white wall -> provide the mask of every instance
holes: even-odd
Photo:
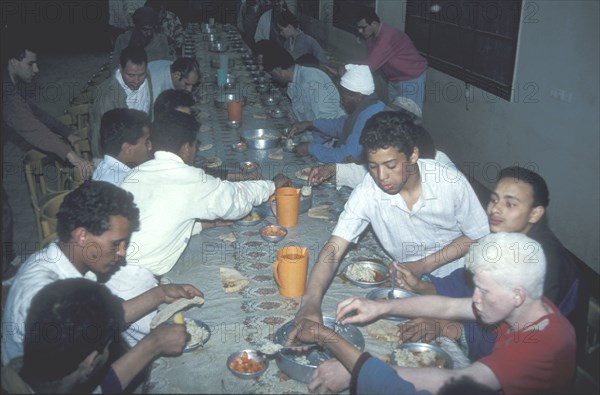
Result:
[[[583,0],[524,0],[515,75],[513,100],[509,102],[474,87],[465,88],[465,83],[432,68],[428,69],[424,122],[439,147],[456,162],[471,168],[476,179],[489,186],[493,185],[498,169],[511,165],[534,166],[549,184],[551,202],[548,211],[551,227],[565,245],[596,271],[600,273],[600,216],[599,157],[600,143],[599,72],[600,2]],[[319,23],[305,24],[305,31],[320,38],[321,45],[344,62],[349,63],[364,58],[364,45],[357,43],[354,36],[332,26],[332,0],[321,0],[321,17]],[[402,29],[404,25],[405,0],[377,0],[376,9],[382,20]],[[464,98],[468,89],[469,99]]]

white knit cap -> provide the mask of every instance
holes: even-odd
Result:
[[[351,91],[360,93],[364,95],[371,95],[375,90],[374,81],[368,65],[362,65],[349,64],[345,66],[346,72],[341,78],[340,85]]]

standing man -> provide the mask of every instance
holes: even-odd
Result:
[[[287,86],[287,94],[291,102],[294,115],[298,121],[313,121],[317,119],[336,119],[345,115],[345,111],[341,108],[340,96],[336,86],[328,75],[319,69],[295,64],[292,55],[282,47],[273,43],[264,45],[264,52],[261,48],[263,67],[268,72],[279,82]],[[259,47],[263,47],[263,40]]]
[[[439,276],[446,276],[456,268],[464,266],[464,256],[472,242],[490,233],[486,215],[468,181],[456,168],[447,167],[436,161],[419,159],[419,151],[413,138],[415,124],[411,119],[397,112],[385,111],[374,115],[365,125],[360,141],[366,152],[369,174],[353,191],[330,238],[321,251],[311,273],[296,319],[309,318],[315,321],[322,321],[321,305],[323,297],[339,266],[341,259],[351,242],[356,242],[369,224],[385,250],[398,264],[410,269],[416,276],[432,272]]]
[[[290,127],[289,137],[313,127],[317,132],[313,132],[314,143],[299,143],[295,149],[297,155],[304,156],[310,154],[320,161],[326,163],[341,163],[345,161],[359,161],[363,153],[363,148],[359,141],[362,131],[367,120],[376,114],[384,110],[385,104],[376,98],[375,87],[371,72],[366,65],[346,65],[346,73],[342,76],[339,87],[342,105],[348,114],[334,119],[317,119],[313,121],[299,122]],[[325,146],[326,140],[333,138],[337,139],[332,146]]]
[[[128,46],[119,55],[120,66],[112,76],[99,85],[96,91],[96,97],[90,109],[90,121],[91,125],[90,140],[93,157],[99,160],[103,155],[100,148],[100,125],[103,114],[112,109],[119,108],[126,108],[139,110],[151,115],[153,96],[151,81],[147,76],[147,58],[145,50],[138,46]]]
[[[73,142],[79,139],[72,130],[40,108],[24,95],[24,84],[31,83],[38,72],[37,55],[31,44],[20,35],[15,36],[3,41],[2,56],[5,67],[3,73],[2,106],[4,123],[8,128],[21,137],[28,143],[37,149],[54,154],[63,160],[67,160],[71,165],[78,167],[84,179],[89,178],[94,170],[92,164],[77,155],[66,140]]]
[[[150,7],[140,7],[134,12],[132,17],[134,24],[134,28],[122,34],[116,39],[113,54],[112,68],[115,69],[118,65],[118,58],[114,55],[118,55],[125,48],[129,46],[138,46],[146,51],[148,60],[151,61],[164,59],[171,61],[172,57],[169,51],[168,38],[163,34],[158,32],[159,26],[158,14]]]
[[[254,37],[254,41],[258,42],[262,40],[270,40],[275,42],[280,45],[283,45],[284,39],[279,33],[277,26],[276,19],[280,12],[288,9],[285,0],[266,0],[264,2],[266,11],[259,18]]]
[[[104,157],[95,170],[92,177],[93,180],[104,181],[120,186],[124,178],[131,173],[133,168],[150,159],[151,143],[148,139],[150,120],[147,114],[139,110],[125,109],[113,109],[103,115],[100,129],[101,145]]]
[[[148,63],[148,70],[153,86],[153,97],[156,98],[165,90],[172,89],[185,91],[191,93],[194,87],[200,79],[200,73],[198,64],[196,60],[191,58],[180,58],[173,62],[166,60],[161,60],[153,61]]]
[[[381,69],[388,82],[388,99],[391,104],[397,96],[412,99],[422,111],[423,106],[426,76],[427,61],[419,54],[410,38],[404,33],[382,22],[374,10],[369,9],[357,19],[356,26],[359,32],[367,41],[367,56],[366,63],[373,73]]]

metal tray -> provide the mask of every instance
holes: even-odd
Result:
[[[309,383],[313,372],[322,362],[332,358],[332,355],[318,347],[309,349],[306,353],[296,352],[277,353],[276,362],[280,370],[293,379],[305,383]],[[358,328],[352,325],[335,325],[335,318],[327,317],[323,317],[324,325],[335,330],[339,334],[355,346],[359,350],[364,350],[365,343],[363,335]],[[275,332],[273,343],[284,345],[286,341],[288,334],[294,327],[294,321],[292,320],[284,324]],[[295,358],[303,355],[309,360],[309,365],[304,365],[297,362]]]

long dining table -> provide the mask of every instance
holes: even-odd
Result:
[[[267,340],[271,341],[278,328],[295,317],[301,298],[287,298],[280,295],[272,271],[278,249],[291,245],[308,247],[309,272],[314,265],[319,252],[335,227],[338,216],[352,191],[346,187],[338,189],[330,186],[313,187],[311,198],[303,199],[297,227],[289,228],[286,238],[278,243],[265,242],[258,231],[267,224],[276,224],[276,219],[266,205],[261,206],[266,217],[259,223],[253,226],[234,225],[207,229],[192,237],[187,248],[171,271],[161,277],[161,283],[191,283],[203,291],[205,298],[205,305],[184,312],[186,317],[202,321],[210,328],[210,337],[204,346],[175,357],[161,357],[154,362],[144,388],[147,393],[309,393],[307,384],[291,379],[279,370],[275,360],[271,360],[268,369],[259,378],[246,380],[235,377],[227,368],[226,361],[231,353],[246,349],[256,349]],[[202,164],[214,156],[221,159],[223,168],[231,172],[238,172],[240,162],[251,161],[258,163],[263,177],[270,180],[276,173],[284,173],[299,187],[307,183],[299,177],[301,170],[318,164],[311,156],[298,157],[292,152],[283,151],[282,159],[273,159],[273,153],[281,154],[281,147],[264,150],[247,149],[240,152],[232,149],[232,145],[240,141],[240,132],[249,129],[266,128],[282,131],[294,121],[289,100],[284,95],[278,106],[287,113],[287,117],[276,119],[266,116],[268,108],[262,106],[249,74],[241,61],[242,52],[231,51],[225,52],[235,63],[228,71],[237,77],[236,91],[247,94],[249,100],[243,109],[242,126],[235,130],[227,125],[227,110],[214,107],[213,99],[220,91],[216,84],[216,71],[209,62],[218,62],[218,53],[208,52],[208,45],[199,29],[189,29],[188,40],[195,42],[195,54],[199,63],[204,82],[197,95],[199,102],[197,116],[202,125],[198,133],[199,147],[211,147],[198,152],[197,163]],[[368,259],[378,259],[387,263],[391,261],[369,229],[345,256],[340,269],[353,262]],[[370,289],[358,287],[337,275],[326,293],[322,306],[324,316],[334,317],[336,304],[345,298],[355,295],[364,296]],[[238,292],[225,293],[220,277],[220,267],[233,268],[249,279],[249,284]],[[370,337],[365,327],[358,327],[365,340],[365,350],[385,359],[397,345]],[[455,368],[465,366],[468,361],[458,346],[451,342],[443,342],[442,347],[452,355]],[[323,218],[311,218],[306,211],[307,206],[328,206],[327,213]],[[234,34],[221,32],[224,42]]]

